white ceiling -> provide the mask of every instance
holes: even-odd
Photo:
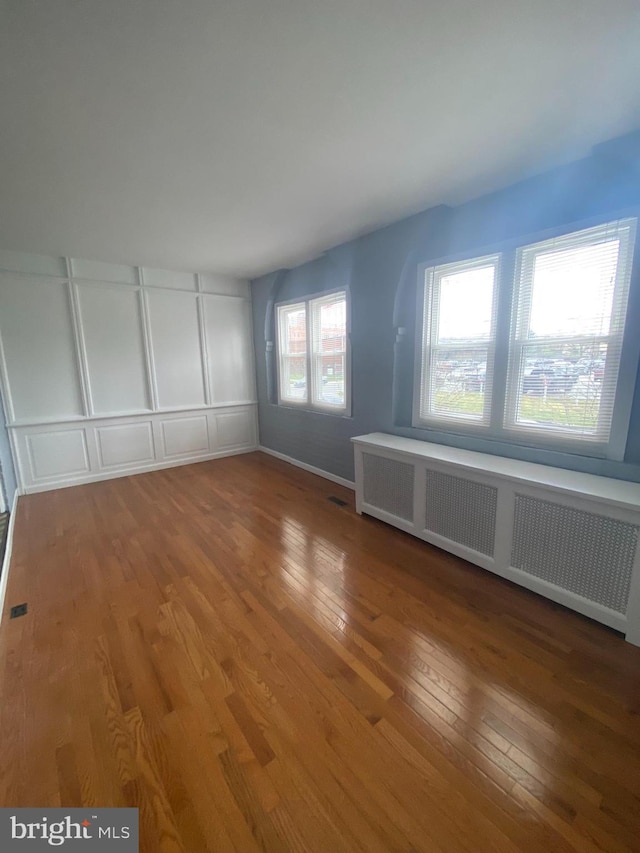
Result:
[[[303,261],[342,241],[437,203],[457,203],[587,153],[592,145],[640,126],[640,5],[637,0],[235,0],[0,0],[0,248],[75,256],[187,270],[203,269],[251,276]]]

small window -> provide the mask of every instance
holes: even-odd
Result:
[[[343,415],[347,414],[349,409],[349,372],[347,318],[347,295],[345,291],[338,291],[301,301],[277,305],[278,389],[279,403]]]
[[[307,378],[308,374],[307,341],[307,320],[306,303],[301,303],[278,307],[278,341],[279,363],[279,391],[280,401],[294,403],[307,402]]]
[[[436,422],[488,424],[490,417],[493,367],[496,325],[496,299],[498,271],[498,256],[489,256],[466,262],[441,265],[426,269],[423,288],[423,314],[418,414],[417,421],[428,424]]]

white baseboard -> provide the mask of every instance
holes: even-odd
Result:
[[[19,492],[15,492],[13,502],[10,512],[9,523],[7,534],[6,544],[0,579],[0,622],[1,624],[4,610],[4,605],[11,559],[13,536]]]
[[[338,476],[317,467],[307,464],[289,456],[273,450],[269,448],[259,445],[257,449],[260,451],[307,471],[322,477],[326,479],[349,489],[354,490],[356,486],[354,482]]]

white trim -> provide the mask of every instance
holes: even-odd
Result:
[[[286,462],[342,486],[351,490],[355,490],[355,484],[354,482],[338,476],[324,470],[300,461],[294,458],[261,445],[258,445],[257,450]]]
[[[4,403],[5,423],[7,425],[15,420],[15,410],[11,393],[4,349],[1,335],[0,337],[0,388],[2,391],[3,405]]]
[[[85,417],[95,416],[95,410],[92,393],[89,372],[87,351],[78,288],[77,284],[70,280],[67,286],[76,357],[79,383]]]
[[[351,299],[350,290],[346,285],[338,288],[274,304],[276,371],[277,393],[277,405],[317,413],[327,414],[339,417],[351,417],[351,310],[350,305]],[[314,304],[344,294],[345,308],[344,390],[344,405],[339,406],[329,403],[313,402],[316,382],[313,372],[316,343],[313,336],[314,326]],[[298,307],[304,311],[306,328],[306,345],[304,353],[282,353],[282,331],[281,312]],[[282,396],[282,360],[287,357],[304,357],[306,374],[305,399],[291,398]]]
[[[257,400],[241,400],[228,402],[214,403],[209,406],[204,404],[181,407],[171,407],[155,409],[145,409],[105,413],[89,417],[77,416],[49,419],[18,420],[11,423],[6,422],[7,430],[15,430],[26,427],[68,424],[87,423],[118,418],[130,418],[142,416],[188,412],[199,410],[203,410],[249,406],[257,406]]]
[[[204,392],[205,404],[210,407],[213,397],[212,390],[211,373],[209,365],[209,356],[206,329],[206,315],[205,317],[206,306],[203,300],[200,292],[197,293],[196,306],[197,319],[200,343],[201,360],[204,384]],[[197,283],[199,286],[199,277],[196,278]]]
[[[241,277],[230,276],[209,271],[192,272],[185,270],[168,270],[87,259],[18,252],[0,249],[0,272],[26,276],[36,276],[60,282],[74,280],[82,283],[107,284],[128,287],[144,286],[150,289],[160,289],[194,293],[201,292],[210,294],[250,300],[249,280]],[[186,274],[194,277],[194,288],[187,288],[168,285],[144,284],[144,269],[155,272]],[[103,269],[100,275],[82,275],[75,270],[78,264],[86,263],[96,265]],[[115,270],[132,272],[130,279],[117,278],[112,275]],[[204,287],[208,279],[217,279],[219,290]],[[233,293],[225,289],[225,281],[227,287],[236,287],[240,292]],[[49,263],[49,269],[44,269],[43,264]]]
[[[505,480],[533,487],[550,488],[557,492],[608,503],[617,507],[637,513],[640,506],[640,483],[616,479],[504,457],[382,433],[373,433],[352,437],[352,443],[368,448],[376,448],[380,455],[394,454],[402,459],[419,457],[428,459],[431,464],[454,465],[472,474]]]
[[[140,270],[141,289],[140,294],[141,318],[145,359],[145,365],[149,395],[149,401],[153,410],[157,412],[159,395],[152,336],[150,311],[148,293],[144,288],[144,279],[142,270]]]
[[[166,413],[149,413],[139,416],[117,418],[93,419],[90,423],[78,422],[15,428],[10,431],[17,461],[20,493],[24,494],[95,481],[166,467],[165,463],[183,464],[226,455],[232,452],[257,450],[257,419],[254,405],[209,409],[195,409]],[[163,423],[173,423],[174,438],[182,443],[180,456],[169,455],[162,439]],[[208,443],[203,445],[201,438],[192,434],[188,425],[193,417],[207,420]],[[107,459],[102,457],[101,442],[107,435],[112,438]],[[226,427],[224,442],[218,441],[218,425],[222,418]],[[229,419],[233,415],[235,428],[229,432]],[[143,440],[141,428],[144,424],[148,441]]]
[[[278,405],[284,405],[300,409],[310,409],[310,398],[309,383],[310,379],[309,338],[309,320],[307,302],[303,299],[275,305],[276,347],[276,373],[278,396]],[[286,309],[288,311],[294,308],[304,311],[305,317],[305,353],[286,354],[287,357],[305,357],[305,399],[284,397],[282,393],[282,360],[285,356],[283,355],[282,330],[282,315]]]
[[[2,573],[0,579],[0,624],[1,624],[4,612],[4,605],[11,561],[13,537],[18,499],[19,495],[17,490],[15,491],[12,507],[10,511],[9,522],[6,541],[5,552],[2,564]]]
[[[44,272],[12,269],[6,266],[0,265],[0,273],[14,275],[21,277],[36,278],[44,279],[52,283],[60,284],[61,283],[69,282],[71,278],[67,273],[61,273],[51,274]],[[61,258],[62,261],[66,263],[67,258]]]
[[[549,445],[555,441],[566,443],[568,452],[588,454],[591,444],[593,456],[599,451],[605,458],[623,461],[635,382],[620,382],[620,375],[625,327],[629,325],[627,310],[632,271],[636,224],[636,218],[616,220],[521,246],[517,249],[513,283],[513,296],[508,349],[508,364],[505,403],[502,427],[518,443]],[[575,336],[549,335],[532,338],[528,336],[533,295],[535,262],[538,255],[568,250],[578,247],[591,247],[600,243],[613,224],[619,243],[616,265],[616,281],[611,310],[611,327],[607,334]],[[598,423],[593,433],[581,434],[577,428],[531,423],[518,419],[520,388],[524,373],[524,354],[527,349],[561,344],[572,341],[593,346],[607,344],[605,375],[601,381],[600,399],[613,398],[610,422],[605,419],[606,410],[599,408]],[[613,421],[618,425],[614,433]],[[637,361],[633,375],[637,373]]]
[[[418,272],[415,361],[414,368],[413,410],[412,426],[419,428],[450,428],[454,430],[459,426],[477,431],[483,429],[489,432],[491,424],[493,380],[500,292],[502,255],[498,252],[462,261],[456,261],[435,266],[427,264],[419,265]],[[471,271],[492,266],[494,272],[492,288],[490,335],[485,339],[471,339],[457,346],[437,343],[436,331],[440,313],[439,307],[434,307],[434,296],[439,293],[435,305],[439,305],[442,280],[446,275]],[[433,393],[432,369],[435,355],[439,349],[486,349],[486,360],[483,411],[479,418],[468,414],[440,414],[430,411]]]

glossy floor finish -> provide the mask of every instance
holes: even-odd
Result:
[[[5,512],[0,514],[0,566],[4,556],[9,517],[9,513]]]
[[[374,520],[355,515],[351,492],[265,455],[257,453],[20,498],[16,522],[13,564],[5,606],[28,601],[28,616],[3,620],[0,632],[0,805],[139,806],[143,851],[397,851],[627,851],[640,849],[640,651],[608,630]],[[332,494],[349,502],[343,508],[327,500]]]

